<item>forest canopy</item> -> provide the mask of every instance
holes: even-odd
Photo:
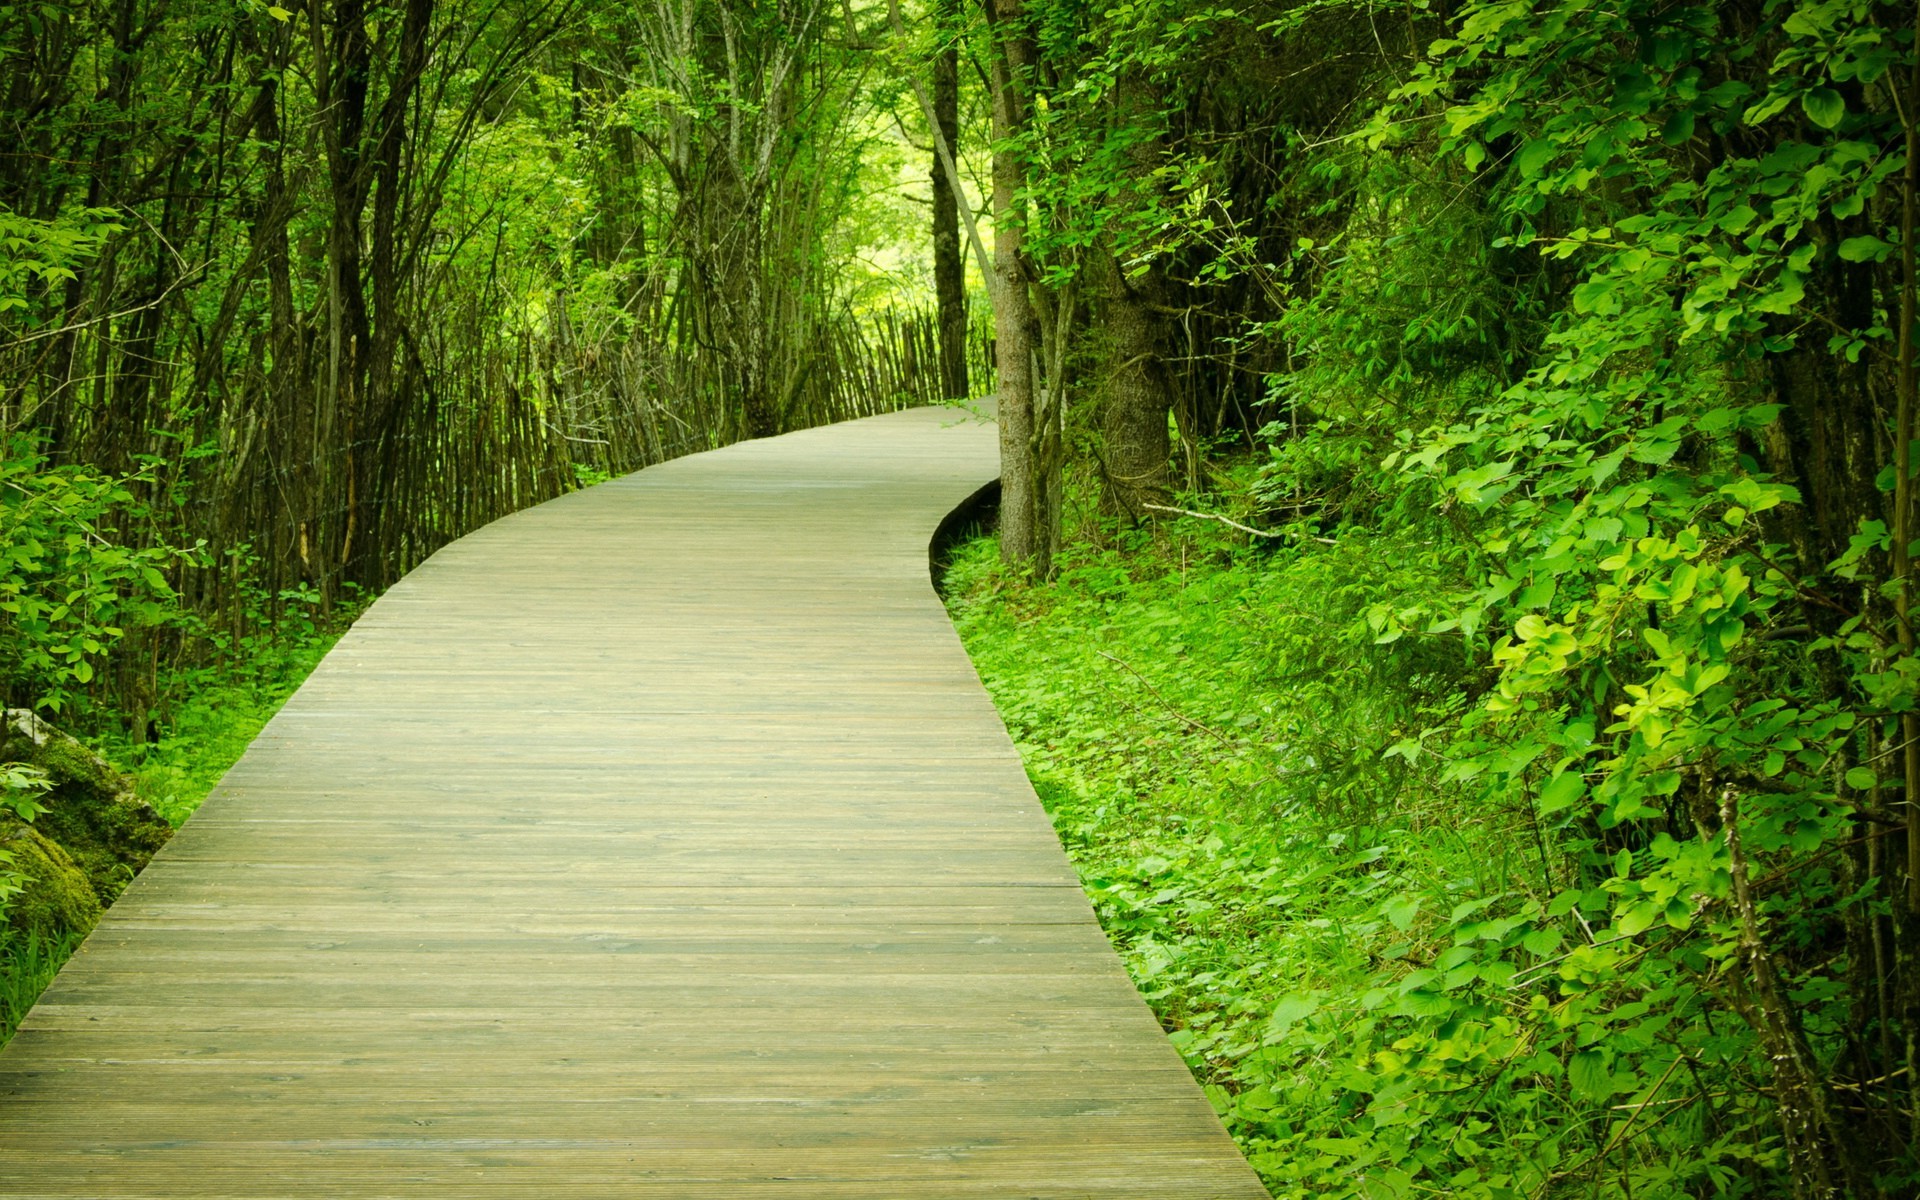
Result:
[[[970,637],[1087,645],[1048,679],[1012,658],[986,672],[1035,769],[1087,778],[1157,751],[1068,732],[1075,675],[1136,617],[1195,632],[1141,640],[1131,698],[1205,728],[1147,680],[1247,717],[1215,740],[1261,770],[1208,798],[1162,868],[1088,880],[1128,961],[1184,980],[1149,996],[1276,1194],[1914,1196],[1920,1180],[1920,667],[1911,615],[1919,95],[1915,9],[1871,2],[1187,0],[296,0],[0,1],[0,633],[3,699],[134,745],[164,737],[192,680],[381,590],[446,542],[510,511],[673,455],[945,397],[995,396],[1002,447],[999,567],[973,561],[959,610]],[[1328,866],[1315,885],[1350,898],[1345,976],[1255,980],[1283,937],[1286,839],[1306,829],[1321,847],[1392,846]],[[1226,913],[1249,930],[1243,976],[1178,955]],[[1443,829],[1464,841],[1459,875],[1435,869]]]

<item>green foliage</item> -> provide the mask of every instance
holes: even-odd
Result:
[[[1474,1089],[1565,1086],[1624,1115],[1580,1152],[1494,1121],[1503,1145],[1536,1145],[1527,1169],[1503,1181],[1452,1162],[1398,1163],[1407,1183],[1479,1194],[1549,1190],[1607,1160],[1607,1187],[1703,1192],[1751,1187],[1899,1195],[1915,1169],[1901,1122],[1904,1021],[1907,952],[1864,958],[1873,937],[1911,938],[1900,873],[1882,844],[1901,790],[1899,715],[1913,711],[1916,672],[1903,647],[1889,568],[1892,429],[1863,397],[1892,386],[1903,133],[1888,90],[1912,64],[1899,19],[1872,5],[1769,3],[1753,13],[1711,5],[1468,4],[1376,116],[1321,158],[1337,233],[1299,243],[1302,302],[1266,331],[1308,358],[1277,390],[1293,410],[1261,489],[1274,514],[1324,535],[1427,533],[1423,556],[1460,567],[1382,599],[1367,615],[1378,644],[1442,638],[1489,668],[1392,753],[1438,754],[1468,813],[1507,813],[1538,833],[1538,882],[1496,897],[1472,920],[1508,923],[1499,939],[1459,932],[1412,996],[1439,981],[1472,1001],[1418,998],[1445,1022],[1398,1052],[1424,1063],[1453,1040],[1507,1048],[1467,1074]],[[1525,1009],[1472,996],[1489,971]],[[1549,959],[1532,959],[1524,939],[1563,939]]]
[[[1253,1159],[1281,1195],[1904,1195],[1916,1174],[1905,1106],[1914,935],[1896,850],[1882,842],[1910,788],[1896,757],[1917,699],[1890,568],[1893,374],[1903,133],[1889,88],[1912,65],[1900,15],[1868,5],[1594,5],[1466,4],[1411,72],[1393,69],[1384,104],[1297,166],[1287,192],[1307,213],[1287,267],[1230,247],[1221,267],[1285,292],[1291,307],[1253,333],[1288,348],[1253,516],[1281,533],[1265,568],[1205,562],[1181,580],[1124,556],[1068,571],[1054,593],[994,584],[1033,626],[960,613],[1114,938]],[[1193,769],[1210,755],[1167,752],[1165,732],[1123,735],[1082,664],[1109,653],[1127,665],[1195,738],[1255,697],[1259,770]],[[1056,212],[1089,235],[1099,189],[1062,170]],[[1222,628],[1241,609],[1267,624],[1275,649]]]
[[[131,628],[152,627],[169,620],[176,610],[174,593],[164,572],[184,556],[164,546],[129,547],[114,536],[115,522],[138,521],[144,513],[133,492],[138,480],[118,480],[78,467],[51,467],[28,439],[15,434],[0,445],[0,661],[0,686],[11,700],[58,713],[89,683],[114,644]]]
[[[5,809],[22,822],[30,822],[46,809],[38,801],[38,797],[50,788],[50,782],[44,771],[25,763],[0,763],[0,809]],[[7,925],[11,900],[22,893],[30,881],[29,877],[15,868],[19,865],[17,857],[4,847],[0,847],[0,930]]]
[[[26,763],[0,763],[0,807],[10,811],[21,821],[30,821],[46,809],[37,802],[37,797],[50,789],[51,783],[45,771]]]
[[[15,868],[19,865],[16,856],[10,851],[0,848],[0,926],[4,926],[11,910],[11,901],[24,892],[30,881],[29,877]]]
[[[45,772],[26,762],[0,762],[0,806],[24,822],[29,822],[47,810],[37,800],[51,786]],[[32,879],[12,869],[19,867],[19,858],[5,847],[0,847],[0,927],[6,927],[13,897],[23,893]]]
[[[0,927],[0,1047],[10,1039],[29,1010],[82,940],[79,934],[32,931],[20,932]]]
[[[253,592],[245,604],[248,631],[238,637],[202,627],[199,632],[212,654],[157,680],[169,720],[150,741],[143,731],[114,733],[96,739],[102,753],[132,774],[136,792],[174,826],[182,824],[242,754],[265,724],[319,662],[362,607],[357,600],[328,609],[311,590],[296,590],[272,598]],[[86,932],[44,921],[23,931],[6,928],[7,900],[21,893],[27,881],[13,856],[0,846],[0,1045],[7,1039]],[[45,786],[44,777],[16,767],[5,776],[12,791],[0,796],[25,818],[33,791]]]
[[[111,209],[83,209],[46,222],[19,215],[0,202],[0,329],[12,325],[31,330],[44,324],[47,318],[39,310],[38,301],[59,285],[77,278],[76,269],[97,255],[108,236],[123,231]]]
[[[1116,5],[1059,0],[1036,6],[1035,35],[1044,61],[1073,64],[1071,80],[1050,88],[1014,144],[1032,175],[1028,196],[1039,212],[1028,231],[1028,247],[1055,283],[1077,274],[1093,252],[1111,251],[1137,276],[1151,263],[1197,244],[1233,243],[1216,210],[1218,164],[1208,152],[1169,153],[1165,140],[1178,106],[1200,89],[1206,77],[1196,68],[1252,32],[1248,15],[1225,7],[1196,7],[1171,0],[1142,0]]]

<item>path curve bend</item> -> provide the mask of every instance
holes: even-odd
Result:
[[[378,600],[280,712],[198,813],[121,898],[0,1056],[0,1197],[568,1197],[886,1200],[977,1197],[1256,1200],[1265,1195],[1106,944],[1000,722],[927,581],[927,539],[943,515],[995,473],[994,429],[951,410],[922,409],[740,445],[671,462],[519,513],[448,546]]]

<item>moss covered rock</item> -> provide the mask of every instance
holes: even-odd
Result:
[[[171,826],[133,792],[131,782],[97,754],[26,710],[8,709],[0,726],[0,762],[24,762],[44,771],[53,787],[38,800],[47,810],[34,820],[30,833],[60,850],[69,864],[83,875],[99,907],[110,903],[172,833]],[[22,914],[33,907],[26,896],[15,902],[14,924],[23,924]],[[16,850],[17,869],[38,880],[35,868]],[[67,911],[71,904],[50,901],[52,908]]]
[[[13,898],[6,915],[7,923],[18,929],[49,933],[86,933],[99,918],[103,905],[89,877],[60,846],[32,826],[10,819],[0,823],[0,847],[13,858],[13,869],[22,873],[28,880],[26,891]]]

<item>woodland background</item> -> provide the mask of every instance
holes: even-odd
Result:
[[[1915,1196],[1920,1177],[1920,668],[1908,601],[1914,534],[1916,19],[1912,6],[1834,2],[939,0],[900,8],[866,0],[299,0],[76,0],[0,5],[0,689],[95,741],[177,822],[359,605],[446,541],[516,508],[682,452],[946,396],[997,394],[1004,451],[998,539],[960,551],[945,581],[952,607],[1117,946],[1277,1196]],[[16,1009],[79,930],[17,928],[4,963]],[[35,815],[35,773],[8,769],[14,821]]]

